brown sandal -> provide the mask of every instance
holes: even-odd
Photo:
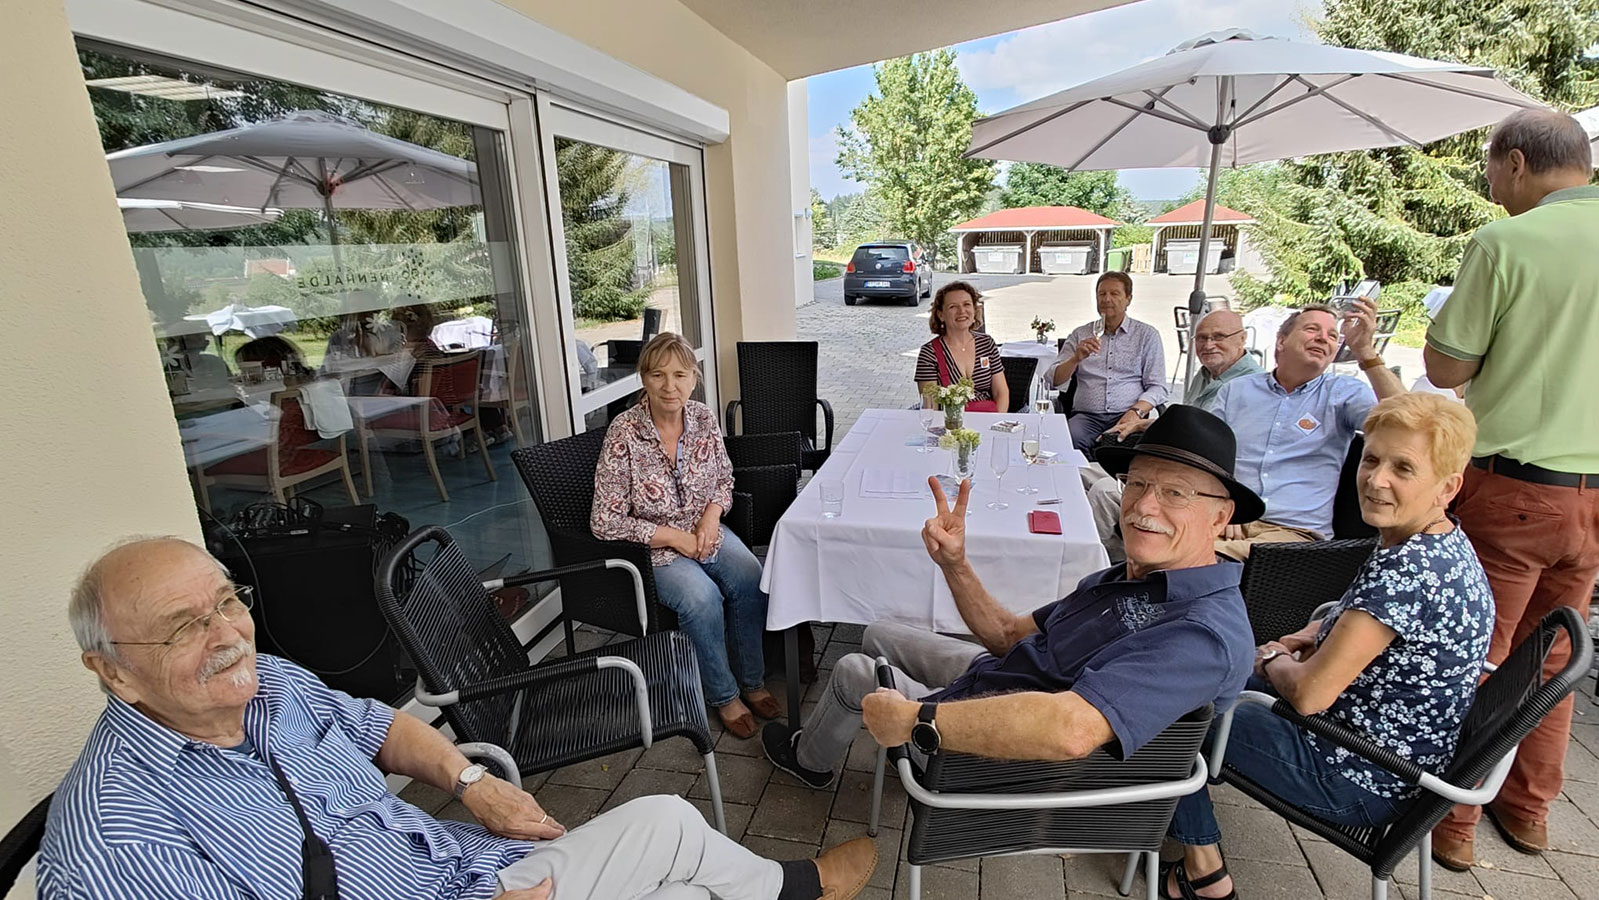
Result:
[[[729,718],[722,713],[721,708],[718,708],[718,714],[726,730],[737,738],[746,739],[754,737],[757,732],[757,722],[750,712],[746,711],[735,717]]]
[[[757,699],[748,694],[743,695],[743,699],[745,703],[755,715],[764,720],[771,720],[783,717],[783,706],[773,694],[768,693],[765,697]]]

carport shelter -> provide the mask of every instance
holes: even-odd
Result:
[[[1112,232],[1120,223],[1084,209],[1067,206],[1037,206],[1000,210],[957,225],[949,230],[957,236],[957,257],[959,272],[988,271],[1054,274],[1078,274],[1102,271]],[[986,247],[997,249],[1011,247],[1020,248],[1019,257],[1008,254],[992,256],[982,250]],[[993,269],[989,259],[1007,268]]]

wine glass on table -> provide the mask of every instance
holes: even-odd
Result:
[[[1018,493],[1029,495],[1037,494],[1041,491],[1032,485],[1032,468],[1039,456],[1040,446],[1038,435],[1036,430],[1029,431],[1024,429],[1021,447],[1021,452],[1028,467],[1026,480],[1023,487],[1018,489]]]
[[[1048,377],[1040,377],[1034,396],[1034,411],[1038,418],[1038,438],[1043,439],[1051,438],[1050,434],[1044,432],[1044,418],[1051,410],[1053,401],[1051,397],[1052,389]]]
[[[934,441],[932,432],[941,413],[939,409],[936,395],[932,393],[923,393],[922,398],[922,406],[919,412],[920,422],[923,432],[923,439],[921,445],[917,448],[917,452],[924,454],[932,452]]]
[[[991,468],[996,478],[996,496],[994,500],[986,504],[988,508],[996,510],[1007,509],[1009,504],[1002,499],[1002,489],[1003,477],[1008,469],[1010,456],[1008,440],[1002,437],[991,440],[990,462]]]

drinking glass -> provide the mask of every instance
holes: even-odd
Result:
[[[932,431],[941,415],[936,396],[931,394],[924,394],[922,398],[922,407],[919,413],[920,421],[924,434],[922,443],[916,452],[925,454],[931,452],[935,441],[932,435]]]
[[[844,491],[844,486],[842,480],[834,478],[823,478],[819,486],[823,517],[829,519],[841,517]]]
[[[1018,493],[1034,495],[1041,491],[1032,485],[1032,467],[1037,460],[1040,449],[1037,431],[1024,429],[1021,451],[1028,467],[1026,481],[1023,487],[1018,489]]]
[[[1054,392],[1048,376],[1040,376],[1034,393],[1033,410],[1038,419],[1038,435],[1040,439],[1050,438],[1051,435],[1043,431],[1044,417],[1051,411],[1053,402],[1052,396]]]
[[[986,504],[988,508],[996,510],[1008,509],[1008,504],[1002,498],[1002,489],[1003,477],[1009,466],[1009,441],[1001,437],[991,440],[990,465],[996,479],[996,496],[994,500]]]

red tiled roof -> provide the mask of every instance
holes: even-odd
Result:
[[[1147,221],[1146,225],[1199,225],[1203,223],[1204,201],[1200,199],[1184,205]],[[1213,223],[1247,223],[1255,221],[1250,215],[1219,205],[1215,207]]]
[[[1112,227],[1121,223],[1080,208],[1064,206],[1037,206],[1000,210],[978,218],[953,226],[951,231],[978,230],[1067,229]]]

